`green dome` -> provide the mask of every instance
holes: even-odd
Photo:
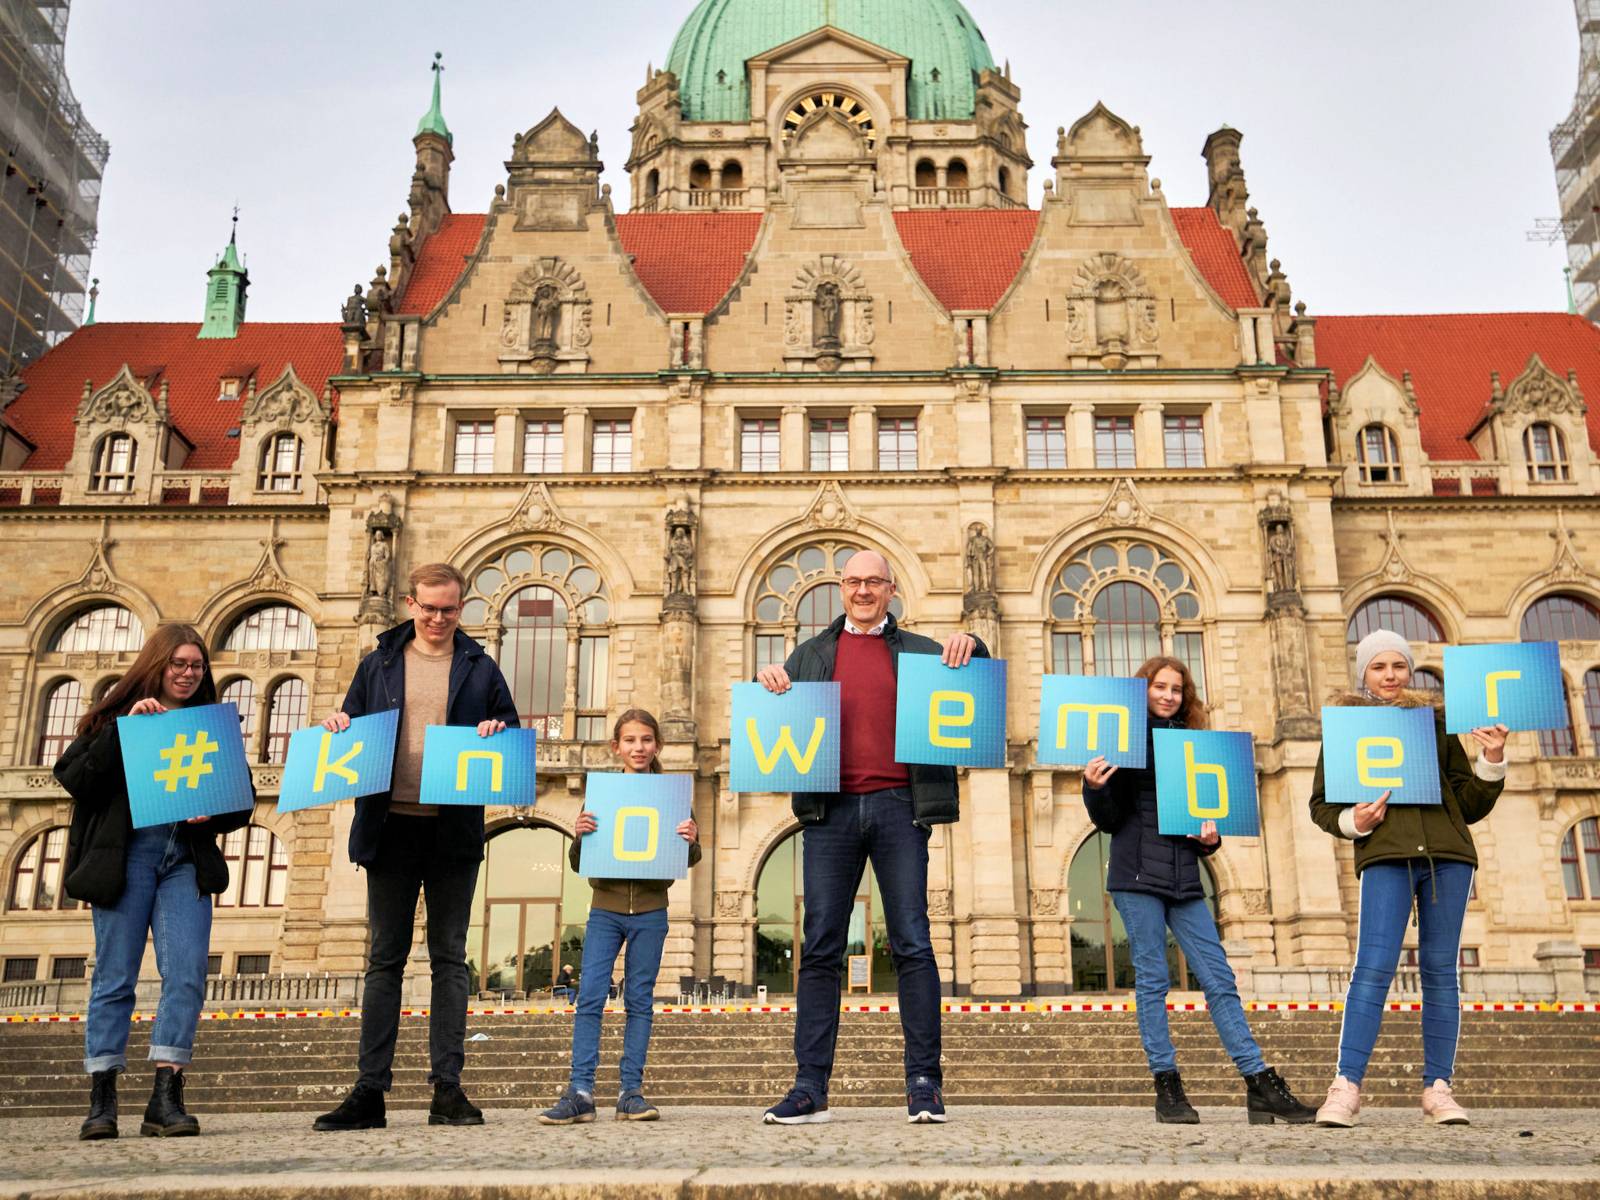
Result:
[[[969,120],[975,113],[975,83],[979,71],[995,66],[983,34],[959,0],[700,0],[674,40],[666,67],[679,78],[683,119],[691,121],[746,121],[751,117],[746,60],[829,24],[909,59],[908,116],[914,120]]]

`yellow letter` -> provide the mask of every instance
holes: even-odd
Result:
[[[313,793],[322,792],[328,774],[337,775],[350,785],[356,785],[358,781],[358,772],[346,765],[354,758],[360,755],[364,747],[364,742],[356,741],[350,750],[331,763],[328,757],[333,733],[324,731],[320,743],[313,784]]]
[[[659,833],[659,814],[656,809],[647,807],[627,807],[618,809],[614,819],[613,855],[620,862],[653,860],[657,853]],[[624,843],[625,826],[629,819],[642,816],[647,820],[648,830],[645,849],[638,851],[626,851]]]
[[[1402,776],[1378,777],[1371,774],[1371,770],[1400,768],[1404,760],[1404,751],[1401,739],[1394,737],[1374,737],[1357,738],[1356,748],[1358,781],[1366,787],[1395,789],[1402,787],[1404,782]],[[1387,756],[1380,758],[1373,758],[1374,751],[1388,751]]]
[[[1098,719],[1101,715],[1115,714],[1117,718],[1117,748],[1120,753],[1129,751],[1130,725],[1130,713],[1126,706],[1077,702],[1061,704],[1058,710],[1057,749],[1064,749],[1066,745],[1068,717],[1071,712],[1083,712],[1088,720],[1086,749],[1096,750],[1097,741]]]
[[[471,762],[478,760],[487,761],[490,765],[490,790],[497,793],[502,790],[503,770],[503,756],[498,752],[482,750],[462,751],[458,756],[455,791],[462,792],[467,790]]]
[[[971,693],[952,691],[933,691],[930,696],[929,725],[929,740],[932,746],[947,748],[971,748],[971,737],[955,737],[943,732],[943,726],[972,726],[974,718],[974,699]],[[939,711],[944,702],[954,702],[960,706],[959,714],[946,714]]]
[[[1193,741],[1185,740],[1184,747],[1186,785],[1190,815],[1202,819],[1225,819],[1229,810],[1229,793],[1226,773],[1223,767],[1217,764],[1196,764]],[[1214,775],[1217,788],[1216,808],[1206,808],[1200,804],[1196,784],[1196,776]]]
[[[771,752],[767,752],[760,741],[757,719],[747,717],[747,734],[761,774],[771,774],[781,754],[788,754],[798,774],[808,774],[825,732],[826,718],[819,716],[815,718],[811,737],[804,753],[800,753],[791,733],[791,727],[786,724],[781,727],[779,735]]]
[[[1498,686],[1500,682],[1520,679],[1521,674],[1520,670],[1501,670],[1488,672],[1485,677],[1488,717],[1493,718],[1499,716]]]

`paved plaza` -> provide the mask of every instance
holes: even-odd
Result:
[[[949,1125],[909,1127],[900,1109],[842,1109],[829,1125],[794,1128],[765,1127],[755,1109],[672,1107],[653,1125],[614,1122],[606,1109],[590,1127],[546,1128],[526,1109],[490,1111],[482,1129],[429,1128],[419,1111],[392,1113],[389,1129],[351,1134],[312,1134],[305,1115],[202,1115],[205,1133],[198,1139],[163,1141],[136,1137],[139,1108],[128,1106],[120,1141],[79,1144],[74,1119],[16,1119],[0,1124],[11,1150],[0,1168],[0,1197],[60,1200],[88,1197],[234,1196],[260,1200],[318,1197],[510,1200],[514,1197],[899,1197],[983,1200],[1028,1197],[1306,1197],[1409,1196],[1568,1200],[1600,1196],[1600,1124],[1585,1110],[1483,1110],[1470,1128],[1428,1128],[1415,1110],[1377,1110],[1355,1131],[1246,1124],[1243,1108],[1203,1108],[1199,1127],[1158,1127],[1146,1108],[972,1107],[953,1109]]]

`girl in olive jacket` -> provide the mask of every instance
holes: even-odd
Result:
[[[1383,1009],[1398,962],[1407,921],[1415,907],[1419,934],[1418,961],[1422,992],[1423,1115],[1430,1124],[1466,1124],[1469,1116],[1453,1097],[1450,1086],[1460,1026],[1458,959],[1462,926],[1478,860],[1469,826],[1487,817],[1503,789],[1505,726],[1474,729],[1471,734],[1481,753],[1470,762],[1459,738],[1446,733],[1436,693],[1409,691],[1415,663],[1409,644],[1393,631],[1376,630],[1359,642],[1356,655],[1357,692],[1338,698],[1339,705],[1435,706],[1441,804],[1388,807],[1388,791],[1371,803],[1343,807],[1326,802],[1322,759],[1317,764],[1310,801],[1311,818],[1330,834],[1355,840],[1355,864],[1360,886],[1357,954],[1345,1003],[1337,1072],[1317,1119],[1321,1125],[1349,1127],[1359,1122],[1360,1086],[1379,1031]]]

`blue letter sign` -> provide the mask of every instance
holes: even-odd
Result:
[[[236,705],[228,703],[169,710],[165,713],[117,717],[117,727],[134,828],[139,828],[246,810],[252,807],[254,796]]]
[[[1204,820],[1214,820],[1220,836],[1260,836],[1252,739],[1248,733],[1177,729],[1155,729],[1154,736],[1158,801],[1158,826],[1161,833],[1169,835],[1199,834]]]
[[[1569,719],[1556,642],[1536,642],[1444,647],[1444,671],[1446,731],[1455,734],[1498,724],[1514,731],[1566,729]]]
[[[1147,682],[1141,679],[1066,675],[1043,675],[1037,762],[1052,765],[1083,765],[1102,754],[1112,766],[1142,768],[1147,766],[1148,718]]]
[[[394,709],[354,718],[345,732],[334,733],[317,726],[297,731],[290,737],[278,803],[279,812],[289,812],[382,792],[390,787],[400,712]]]
[[[961,668],[946,667],[937,655],[902,653],[898,660],[897,701],[895,724],[895,759],[899,762],[989,768],[1005,766],[1005,680],[1006,668],[1004,660],[975,658]]]
[[[796,683],[782,695],[770,693],[760,683],[738,683],[732,688],[732,720],[730,744],[731,791],[837,792],[839,785],[839,683]]]
[[[580,839],[579,875],[589,878],[649,880],[686,878],[688,867],[688,843],[675,831],[678,825],[691,817],[692,777],[686,774],[609,773],[591,773],[587,776],[584,809],[594,815],[598,828]]]
[[[1401,708],[1386,706],[1331,706],[1322,708],[1325,800],[1335,805],[1374,802],[1387,790],[1390,804],[1439,804],[1441,800],[1435,719],[1432,707]]]
[[[427,726],[424,737],[424,751],[419,799],[421,804],[500,805],[533,805],[536,800],[536,730],[510,728],[487,737],[480,737],[473,726]]]

